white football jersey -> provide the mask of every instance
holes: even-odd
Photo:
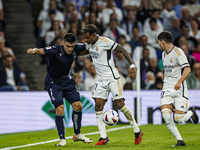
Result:
[[[114,61],[113,59],[113,55],[112,51],[116,49],[118,45],[117,43],[116,43],[112,40],[108,38],[100,36],[99,35],[97,41],[93,44],[88,44],[86,45],[86,49],[89,51],[93,61],[97,74],[98,80],[102,80],[119,79],[120,77],[120,76],[116,68],[115,67]]]
[[[164,78],[163,91],[175,90],[174,89],[174,87],[178,80],[181,78],[182,74],[183,68],[187,67],[191,67],[190,66],[188,62],[187,58],[184,52],[179,48],[174,46],[170,52],[168,54],[165,50],[162,54],[162,57],[164,69]],[[182,84],[180,90],[182,91],[183,97],[188,98],[187,88],[186,79]]]

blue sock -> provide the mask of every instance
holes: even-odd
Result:
[[[73,123],[74,131],[75,134],[79,134],[81,131],[81,125],[82,115],[82,111],[74,111],[73,109],[72,119]]]
[[[55,117],[55,122],[58,132],[58,136],[59,134],[60,139],[65,139],[65,128],[64,123],[63,116],[60,116],[56,114]]]

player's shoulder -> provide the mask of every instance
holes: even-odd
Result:
[[[85,49],[86,48],[86,44],[82,43],[76,43],[75,45],[75,49],[74,47],[75,51],[81,49]]]
[[[182,49],[178,47],[174,46],[173,51],[177,56],[178,57],[182,56],[183,54],[184,56],[184,53]]]
[[[106,44],[112,41],[114,41],[106,37],[100,36],[98,38],[98,41],[106,43]]]
[[[47,50],[53,50],[51,49],[56,50],[57,50],[61,48],[62,45],[56,45],[52,46],[48,46],[44,48]]]
[[[76,42],[75,47],[85,46],[85,43],[77,43]]]

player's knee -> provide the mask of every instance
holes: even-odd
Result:
[[[180,114],[175,114],[174,116],[174,120],[179,123],[181,123],[185,122],[185,119],[183,113],[182,115]]]
[[[56,114],[62,116],[64,113],[64,107],[65,106],[61,105],[57,107],[56,110]]]
[[[125,105],[124,100],[122,99],[118,99],[120,100],[114,100],[115,104],[117,105],[118,109],[122,109]]]
[[[102,111],[103,109],[103,105],[99,104],[96,103],[95,106],[95,111]]]
[[[82,111],[82,106],[81,102],[76,102],[72,104],[73,109],[76,111]]]
[[[163,109],[162,110],[162,116],[165,121],[166,125],[167,124],[170,122],[171,116],[171,110],[170,110],[166,108],[165,108]]]
[[[99,111],[103,110],[103,106],[101,105],[95,105],[95,111]]]
[[[162,116],[165,121],[166,125],[167,124],[170,122],[171,116],[169,113],[163,113]]]

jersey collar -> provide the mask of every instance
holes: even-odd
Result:
[[[64,51],[64,46],[62,44],[61,46],[61,53],[64,55],[68,54]]]
[[[97,43],[99,39],[99,35],[97,33],[97,39],[95,43],[93,44],[92,45],[92,46],[96,44]]]
[[[173,50],[175,46],[173,46],[173,47],[168,53],[166,52],[168,54]]]

